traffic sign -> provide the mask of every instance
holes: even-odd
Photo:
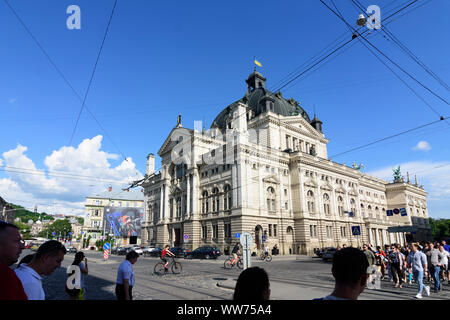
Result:
[[[407,216],[407,212],[405,208],[400,208],[401,217],[402,216]]]
[[[246,232],[241,235],[240,240],[241,245],[245,248],[250,248],[250,247],[253,243],[253,238],[251,234],[247,232]]]
[[[236,233],[235,236],[236,238],[240,238],[240,234],[238,233]]]
[[[394,208],[396,209],[393,209],[393,213],[397,215],[398,213],[399,215],[400,211],[398,208]]]
[[[109,257],[109,251],[108,250],[104,250],[104,258],[106,261]]]
[[[361,233],[360,226],[354,226],[350,227],[352,228],[352,235],[356,236],[357,235],[361,235]]]
[[[109,243],[105,243],[103,247],[105,250],[109,250],[110,248],[110,244]]]
[[[184,234],[184,239],[187,240],[189,239],[189,235],[188,234]]]

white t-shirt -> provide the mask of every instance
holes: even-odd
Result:
[[[21,264],[21,266],[15,270],[16,274],[21,281],[25,292],[29,300],[45,300],[45,294],[42,285],[42,277],[33,269],[29,267],[25,264]]]
[[[119,265],[116,283],[118,284],[122,284],[123,286],[124,280],[124,279],[128,279],[129,281],[129,285],[132,286],[134,285],[134,272],[132,268],[132,264],[127,260],[125,260]]]

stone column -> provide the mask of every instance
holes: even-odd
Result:
[[[303,171],[299,168],[299,174],[300,186],[301,200],[302,206],[301,210],[302,212],[306,212],[307,208],[306,201],[306,196],[305,192],[304,183]]]
[[[238,164],[233,164],[235,165],[232,165],[232,189],[233,194],[232,205],[233,208],[237,206],[238,204],[237,200],[238,196],[238,190],[239,188],[237,178],[237,168]]]

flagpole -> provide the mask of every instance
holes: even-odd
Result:
[[[254,68],[254,72],[256,72],[256,65],[255,60],[256,62],[256,56],[254,56],[254,62],[253,60]]]

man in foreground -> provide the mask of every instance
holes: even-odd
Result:
[[[319,300],[357,300],[358,296],[364,291],[368,278],[368,273],[369,263],[365,254],[365,253],[358,249],[350,247],[351,248],[344,248],[336,252],[333,257],[332,273],[335,280],[335,287],[333,292],[329,295]]]

